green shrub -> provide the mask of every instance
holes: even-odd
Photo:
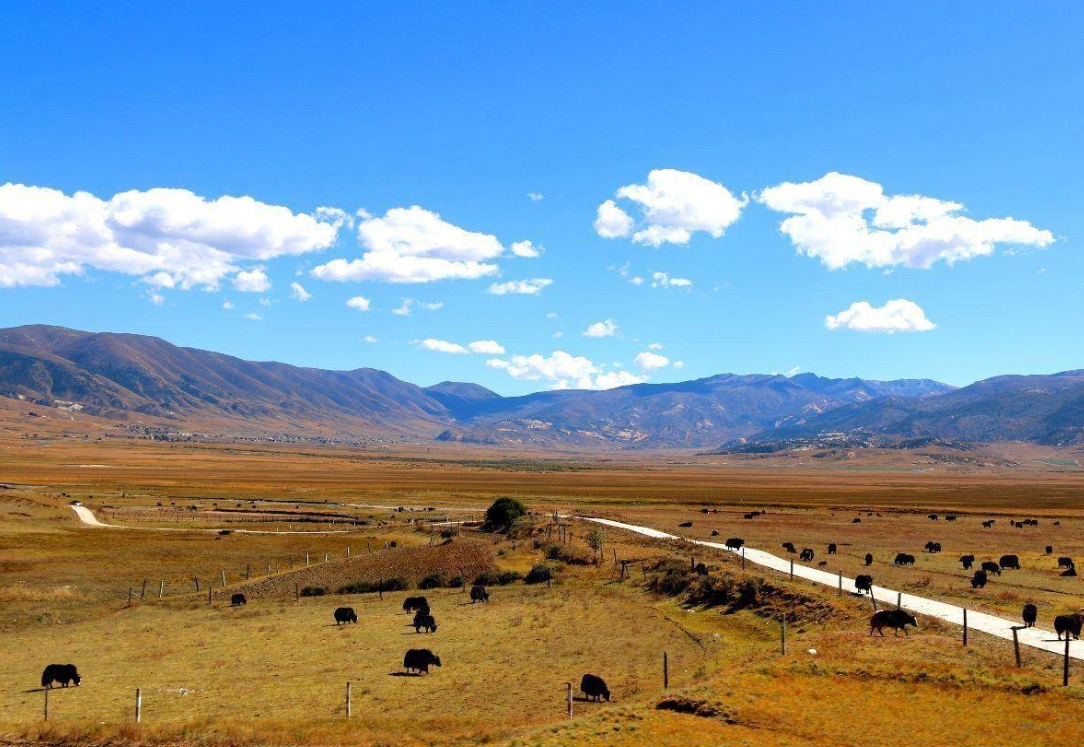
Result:
[[[436,572],[428,575],[419,581],[418,588],[422,590],[425,590],[443,587],[447,585],[443,574]]]
[[[356,582],[340,587],[336,593],[343,594],[355,594],[400,591],[409,589],[409,584],[406,579],[400,578],[392,578],[379,581],[372,581],[368,580]]]
[[[482,531],[497,533],[507,533],[518,520],[526,516],[527,510],[523,503],[513,498],[500,497],[486,510],[486,517],[482,527]]]
[[[315,586],[308,586],[301,588],[300,595],[306,597],[316,597],[323,596],[327,593],[327,589],[325,587]]]
[[[536,584],[550,581],[554,575],[550,566],[545,564],[535,564],[524,579],[527,584]]]
[[[457,574],[448,580],[447,585],[450,588],[462,588],[465,582],[462,574]]]
[[[651,591],[669,596],[673,596],[683,593],[689,588],[691,581],[691,575],[686,565],[681,561],[671,558],[663,558],[651,570],[648,586]]]

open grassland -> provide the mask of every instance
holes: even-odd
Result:
[[[1015,617],[1026,600],[1040,604],[1040,624],[1084,605],[1084,580],[1057,575],[1058,555],[1084,560],[1084,476],[1071,464],[1041,464],[1047,454],[1004,454],[989,469],[934,465],[919,471],[900,458],[827,467],[711,457],[649,457],[641,465],[622,458],[565,459],[530,454],[504,460],[481,450],[363,452],[359,450],[81,440],[57,437],[0,441],[0,621],[0,744],[305,745],[833,745],[1059,745],[1084,739],[1084,671],[1061,689],[1061,662],[1050,654],[1025,650],[1023,669],[1015,668],[1010,644],[976,634],[966,649],[955,626],[922,619],[910,638],[868,638],[870,601],[750,568],[743,574],[737,557],[607,530],[600,566],[587,565],[586,525],[572,524],[572,542],[555,554],[545,528],[550,511],[587,512],[703,539],[744,538],[748,544],[781,554],[786,540],[853,577],[872,551],[876,584]],[[544,560],[557,572],[554,584],[491,586],[492,603],[472,605],[461,588],[339,595],[340,586],[394,575],[414,585],[427,573],[472,575],[479,568],[523,574]],[[755,605],[688,603],[688,590],[665,595],[652,568],[663,558],[687,569],[691,553],[709,566],[710,578],[761,582]],[[502,540],[444,522],[474,518],[497,495],[516,495],[536,510],[534,535]],[[967,552],[980,561],[1017,553],[1023,565],[974,592],[956,559]],[[566,718],[565,687],[587,671],[603,675],[616,696],[613,703],[575,703],[575,719]],[[84,684],[51,693],[49,725],[40,722],[43,695],[37,681],[45,663],[78,663]],[[438,633],[417,635],[400,607],[405,594],[429,596]],[[433,648],[445,665],[426,677],[398,677],[407,647]],[[84,502],[104,521],[130,527],[104,530],[79,524],[69,502]],[[335,627],[330,612],[344,603],[358,610],[359,624]],[[788,653],[780,654],[778,617],[790,616]],[[144,695],[144,724],[131,725],[136,686]],[[247,607],[229,608],[226,596],[241,589],[251,597]],[[128,605],[128,589],[148,581],[146,600]],[[898,550],[917,556],[913,569],[890,565]],[[613,555],[630,562],[631,578],[619,581]],[[670,692],[662,687],[662,651],[670,655]],[[352,682],[353,718],[345,720],[346,681]],[[303,586],[321,587],[327,596],[295,598]],[[1040,526],[1014,529],[1008,519],[1038,518]],[[921,552],[928,540],[942,542],[941,555]],[[745,521],[743,512],[764,508],[768,514]]]

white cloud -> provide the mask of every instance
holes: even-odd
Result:
[[[612,200],[607,200],[597,207],[597,215],[593,225],[598,235],[604,238],[614,238],[625,237],[630,234],[635,223],[633,219]]]
[[[672,277],[666,272],[657,271],[652,273],[652,288],[677,288],[687,290],[691,288],[693,284],[691,280],[683,278]]]
[[[648,349],[653,351],[662,350],[664,346],[660,343],[656,342],[648,345]]]
[[[363,296],[356,296],[346,300],[346,306],[361,312],[368,312],[371,307],[371,301]]]
[[[374,344],[378,342],[377,338],[371,335],[367,335],[360,339],[363,342],[370,344]]]
[[[815,181],[802,183],[784,183],[762,191],[756,199],[773,210],[793,214],[781,222],[781,230],[802,254],[819,259],[828,269],[839,269],[855,262],[872,268],[898,266],[927,269],[940,260],[949,264],[991,254],[998,244],[1045,247],[1054,241],[1050,231],[1038,229],[1029,222],[1008,218],[977,220],[961,215],[963,204],[917,195],[886,196],[881,185],[853,176],[832,172]]]
[[[528,240],[512,243],[510,247],[512,253],[516,256],[526,258],[538,258],[545,249],[541,246],[535,246],[532,241]]]
[[[552,334],[552,338],[555,339],[559,339],[563,337],[564,336],[564,332],[559,330]]]
[[[534,278],[532,279],[518,280],[491,284],[488,289],[489,294],[500,295],[518,294],[523,295],[538,295],[544,289],[553,283],[553,279],[541,278]]]
[[[471,351],[464,346],[454,343],[437,339],[429,338],[416,343],[420,349],[437,352],[456,354],[467,354]]]
[[[492,235],[468,231],[445,221],[437,214],[417,206],[406,208],[392,208],[381,218],[363,217],[357,228],[359,244],[365,250],[360,259],[334,259],[313,269],[311,274],[321,280],[336,281],[380,280],[397,283],[421,283],[451,279],[474,279],[498,273],[498,266],[493,262],[505,253],[505,247]],[[538,251],[528,242],[518,242],[520,252]],[[530,253],[519,256],[536,256]]]
[[[267,297],[263,297],[258,300],[259,305],[265,307],[270,307],[272,306],[277,302],[272,299]]]
[[[495,341],[491,340],[472,341],[468,346],[471,352],[475,353],[491,355],[502,355],[506,352],[504,347]]]
[[[290,284],[291,292],[291,297],[296,301],[304,303],[312,299],[312,295],[298,282],[293,282]]]
[[[403,298],[400,306],[392,310],[390,313],[401,316],[411,316],[415,307],[425,310],[434,311],[442,309],[444,305],[443,301],[430,303],[418,302],[411,298]]]
[[[165,296],[155,292],[151,291],[147,297],[152,304],[156,306],[162,306],[166,300]]]
[[[528,192],[527,195],[528,199],[534,202],[540,201],[544,199],[544,195],[540,193],[536,192]]]
[[[678,360],[673,362],[672,366],[676,369],[683,369],[685,365],[685,361],[681,360]]]
[[[255,269],[240,272],[234,277],[233,282],[234,287],[240,292],[263,293],[271,289],[271,280],[262,268],[253,268]]]
[[[613,200],[608,200],[599,206],[594,226],[598,234],[604,238],[631,237],[633,241],[657,247],[665,243],[687,244],[694,232],[705,232],[715,238],[721,237],[727,228],[737,220],[748,200],[744,195],[739,199],[722,185],[695,174],[672,169],[658,169],[650,172],[645,184],[631,184],[618,189],[615,197],[637,203],[643,217],[637,222]]]
[[[657,353],[644,351],[640,353],[635,357],[634,362],[642,371],[649,372],[663,368],[671,364],[670,359],[663,355]]]
[[[607,372],[587,358],[580,356],[574,356],[564,351],[558,350],[547,356],[536,354],[528,356],[517,355],[507,359],[492,359],[486,362],[489,367],[507,372],[515,379],[522,381],[547,380],[554,389],[576,388],[581,389],[604,389],[644,382],[646,377],[638,376],[625,371]]]
[[[255,321],[262,321],[263,317],[257,313],[245,313],[243,318]]]
[[[612,266],[606,269],[613,271],[615,270],[619,273],[620,277],[630,283],[630,284],[638,286],[644,284],[644,278],[633,274],[629,268],[629,263],[626,263],[618,268]]]
[[[243,268],[244,263],[321,250],[334,244],[340,226],[321,217],[259,202],[250,197],[221,197],[212,201],[183,189],[160,188],[122,192],[107,200],[83,191],[68,195],[55,189],[8,183],[0,186],[0,287],[57,285],[65,275],[82,275],[89,269],[139,276],[154,287],[187,290],[193,288],[217,289],[225,278]]]
[[[583,333],[583,336],[597,338],[611,337],[616,335],[618,331],[618,327],[612,319],[606,319],[606,320],[590,324]]]
[[[227,310],[233,310],[235,307],[231,301],[227,299],[222,303],[222,309]]]
[[[934,329],[935,325],[927,319],[924,311],[914,302],[904,299],[889,300],[884,306],[878,308],[865,301],[853,303],[848,309],[825,318],[825,325],[829,330],[844,329],[864,332],[893,334],[897,332],[905,332],[928,331]]]

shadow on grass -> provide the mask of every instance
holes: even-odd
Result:
[[[405,672],[399,671],[397,672],[389,673],[389,676],[396,677],[408,677],[415,678],[423,676],[423,673],[413,672]]]

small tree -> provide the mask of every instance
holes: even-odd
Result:
[[[486,517],[482,529],[487,532],[506,533],[511,529],[516,521],[527,515],[527,509],[523,503],[515,499],[507,497],[500,497],[486,510]]]
[[[586,540],[588,545],[593,551],[595,555],[595,562],[598,563],[598,554],[602,551],[606,538],[606,533],[601,527],[594,527],[588,534]]]

